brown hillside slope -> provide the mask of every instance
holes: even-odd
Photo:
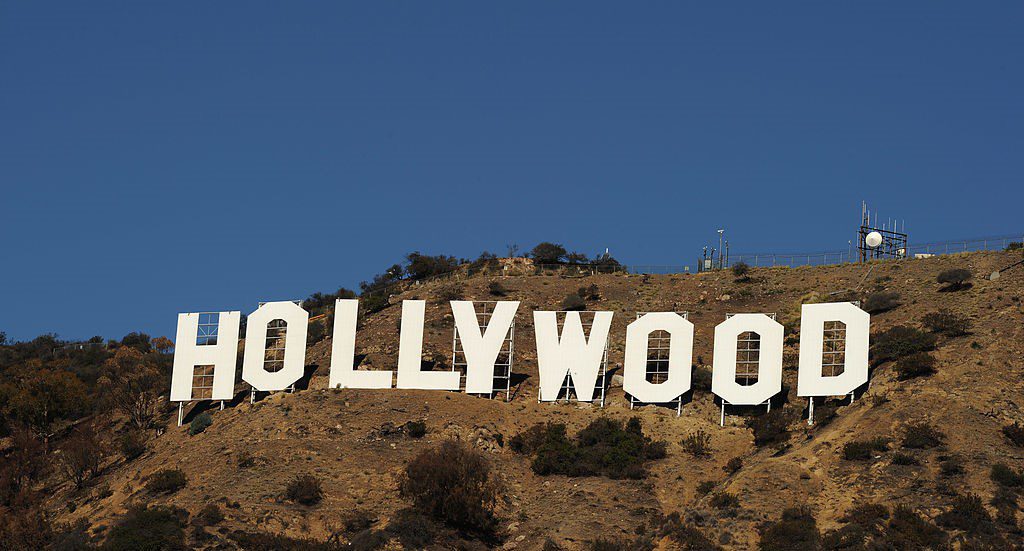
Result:
[[[666,276],[600,275],[574,279],[552,275],[466,278],[463,282],[465,299],[489,300],[488,283],[499,278],[510,299],[523,301],[517,316],[514,372],[527,375],[509,403],[454,393],[423,391],[326,390],[330,337],[309,349],[306,362],[319,366],[307,391],[274,394],[251,405],[247,402],[213,413],[213,426],[196,437],[171,424],[140,459],[108,469],[87,497],[63,488],[51,497],[60,521],[87,518],[96,530],[109,525],[133,502],[172,503],[195,513],[208,503],[220,503],[227,517],[218,530],[246,529],[325,539],[353,509],[369,511],[382,523],[406,504],[398,495],[395,482],[404,464],[420,450],[446,438],[463,438],[487,450],[507,486],[503,514],[507,548],[539,549],[548,536],[568,548],[579,548],[597,536],[626,537],[656,514],[678,511],[727,548],[748,549],[757,547],[757,526],[792,505],[807,504],[816,512],[820,529],[834,528],[854,503],[906,503],[932,519],[948,506],[953,491],[978,493],[987,504],[997,489],[988,474],[997,461],[1024,469],[1024,448],[1014,448],[1000,432],[1005,424],[1024,420],[1024,303],[1024,265],[991,282],[987,274],[1019,260],[1018,252],[953,255],[928,259],[797,269],[755,269],[750,282],[737,282],[729,272]],[[901,293],[901,306],[871,318],[873,335],[896,325],[920,326],[921,316],[944,308],[973,320],[971,335],[939,340],[937,374],[898,382],[891,362],[874,370],[869,390],[853,403],[843,402],[832,422],[811,427],[795,419],[788,447],[755,447],[741,411],[730,414],[725,427],[718,427],[718,410],[709,391],[697,389],[678,419],[673,409],[651,406],[631,410],[620,388],[610,388],[605,408],[582,404],[537,404],[536,351],[530,311],[557,308],[567,294],[596,283],[601,299],[588,302],[591,309],[615,311],[609,368],[621,368],[626,324],[640,311],[686,310],[696,327],[694,361],[710,367],[713,329],[730,312],[776,312],[784,322],[812,292],[823,299],[861,298],[878,288]],[[600,416],[623,418],[640,416],[646,431],[668,443],[668,456],[651,464],[651,475],[643,481],[534,475],[527,459],[500,444],[536,422],[553,421],[568,424],[571,433]],[[363,365],[393,370],[397,354],[400,307],[394,305],[365,319],[357,337],[357,353],[366,355]],[[425,351],[443,354],[450,362],[452,321],[448,304],[432,299],[443,282],[418,286],[393,299],[425,298],[428,302]],[[910,451],[921,462],[919,466],[890,464],[906,424],[927,421],[947,435],[943,447]],[[289,479],[308,472],[324,480],[324,501],[313,507],[298,506],[280,498]],[[171,496],[153,497],[142,489],[147,475],[172,466],[187,473],[188,486]],[[891,438],[891,449],[867,461],[843,460],[843,444],[876,437]],[[696,489],[703,480],[740,497],[736,515],[720,513]],[[941,293],[935,276],[944,269],[968,267],[975,275],[971,289]],[[697,459],[684,452],[679,441],[701,428],[711,435],[712,456]],[[426,420],[428,435],[418,440],[385,430],[412,420]],[[795,388],[796,345],[786,345],[785,384]],[[961,457],[966,473],[950,476],[938,472],[942,459]],[[791,392],[786,407],[799,417],[807,404]],[[731,476],[721,468],[733,457],[742,457],[744,467]],[[246,454],[255,459],[250,467],[238,466]]]

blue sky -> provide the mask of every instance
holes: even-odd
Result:
[[[1024,191],[1024,4],[1017,2],[706,2],[516,2],[246,2],[5,2],[0,5],[0,328],[18,340],[53,331],[65,338],[119,337],[133,329],[172,336],[177,312],[227,309],[254,310],[257,301],[301,298],[314,291],[356,286],[412,250],[468,256],[551,240],[591,254],[607,248],[624,263],[689,265],[721,225],[728,229],[734,251],[845,250],[865,199],[885,216],[900,216],[916,242],[1024,231],[1021,208]]]

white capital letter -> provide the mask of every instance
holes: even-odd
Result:
[[[211,394],[207,399],[216,400],[230,400],[233,396],[240,318],[240,312],[236,311],[214,313],[179,313],[175,344],[170,401],[189,401],[197,398],[192,395],[193,389],[197,385],[205,387],[208,382],[208,368],[201,374],[202,380],[194,380],[196,366],[213,366],[213,376]],[[210,316],[204,320],[203,333],[199,334],[201,316]],[[217,326],[213,326],[212,321],[215,314]]]
[[[355,370],[354,366],[356,330],[358,311],[358,299],[337,299],[335,305],[335,313],[333,329],[331,361],[329,380],[329,388],[354,388],[371,389],[392,388],[392,371]]]
[[[585,336],[579,312],[566,312],[562,335],[558,334],[556,311],[534,311],[534,319],[540,381],[538,398],[542,401],[555,401],[567,373],[571,378],[572,385],[579,401],[588,402],[592,401],[614,312],[595,312],[595,318],[590,330],[589,339]]]
[[[309,315],[304,309],[290,301],[266,302],[248,317],[243,364],[242,379],[258,391],[271,391],[284,390],[301,378],[304,374],[306,342]],[[270,327],[270,337],[268,340],[268,326],[273,322],[283,322],[283,327]],[[267,368],[272,365],[278,371],[270,372]],[[286,336],[283,340],[279,337],[281,332]],[[270,358],[266,357],[270,344]],[[266,361],[273,361],[269,366]]]
[[[712,385],[712,392],[729,404],[740,405],[757,405],[762,404],[781,391],[784,326],[764,314],[737,314],[715,327]],[[758,370],[757,382],[749,386],[743,386],[736,382],[738,336],[747,332],[754,332],[759,336]]]
[[[801,314],[799,366],[797,395],[801,397],[812,396],[840,396],[849,394],[868,381],[868,362],[870,315],[848,301],[840,303],[808,304],[803,305]],[[845,324],[845,345],[843,373],[835,376],[826,376],[822,374],[824,345],[824,326],[826,321],[833,321]]]
[[[623,390],[640,402],[655,404],[673,401],[690,389],[693,337],[694,331],[693,324],[681,316],[673,312],[647,313],[627,326]],[[659,384],[648,382],[646,376],[648,357],[648,338],[651,333],[658,330],[666,331],[670,336],[667,380]]]
[[[519,305],[519,301],[498,301],[483,333],[481,333],[477,316],[472,301],[451,301],[456,328],[466,361],[466,393],[489,394],[493,391],[494,373],[494,365],[505,341]]]

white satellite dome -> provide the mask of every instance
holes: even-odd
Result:
[[[872,248],[876,248],[881,245],[883,241],[883,237],[880,233],[876,231],[872,231],[866,235],[864,240],[867,247]]]

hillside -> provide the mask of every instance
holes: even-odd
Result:
[[[523,301],[516,319],[514,373],[525,376],[509,401],[434,391],[326,390],[330,336],[307,351],[307,364],[316,368],[307,389],[263,397],[253,405],[243,398],[221,411],[211,408],[212,426],[193,437],[168,414],[165,432],[152,440],[146,453],[130,462],[115,457],[84,490],[51,480],[47,507],[61,523],[88,522],[90,534],[103,535],[134,502],[177,505],[195,516],[206,504],[217,503],[225,518],[203,536],[192,534],[191,545],[233,549],[232,531],[265,532],[324,541],[333,534],[348,542],[345,522],[358,510],[382,527],[408,504],[396,489],[403,468],[418,452],[454,437],[483,449],[505,486],[500,511],[503,548],[540,549],[549,538],[566,549],[583,549],[595,538],[630,539],[656,525],[660,516],[675,513],[727,549],[755,549],[761,523],[778,520],[784,508],[805,504],[813,510],[820,532],[841,528],[843,516],[859,503],[905,504],[932,521],[951,508],[957,494],[976,493],[994,518],[998,508],[989,504],[999,490],[989,473],[996,462],[1024,470],[1024,448],[1014,446],[1002,433],[1003,426],[1024,420],[1024,302],[1024,266],[1016,266],[990,282],[987,274],[1020,260],[1020,251],[974,253],[913,260],[807,268],[752,269],[749,281],[740,281],[729,271],[689,275],[602,274],[587,276],[479,274],[414,286],[391,298],[392,306],[364,317],[356,345],[364,365],[393,369],[397,357],[400,299],[428,298],[425,354],[451,358],[452,320],[448,304],[435,298],[456,292],[468,300],[495,300],[488,286],[497,279],[510,299]],[[806,401],[795,397],[796,343],[787,339],[784,376],[788,398],[780,401],[791,433],[787,442],[756,447],[747,420],[760,411],[731,410],[724,428],[718,425],[719,409],[707,387],[699,384],[678,418],[673,409],[649,405],[632,410],[620,387],[610,387],[605,407],[578,403],[539,404],[531,310],[556,310],[567,295],[595,284],[599,298],[588,300],[588,309],[615,311],[609,365],[612,374],[621,372],[626,325],[641,311],[687,311],[696,328],[694,358],[699,370],[710,370],[713,328],[731,312],[769,312],[789,321],[803,300],[853,300],[881,290],[899,293],[899,307],[872,316],[873,336],[897,325],[920,327],[923,316],[943,309],[972,322],[969,335],[938,338],[935,374],[900,381],[891,361],[876,367],[866,392],[851,403],[836,401],[835,418],[827,419],[830,407],[818,403],[820,423],[806,426]],[[649,475],[641,480],[535,475],[528,457],[510,451],[509,440],[538,422],[564,423],[572,434],[602,416],[624,420],[636,415],[651,438],[667,442],[667,457],[648,463]],[[299,474],[313,474],[323,481],[323,500],[307,507],[280,498],[287,483]],[[143,489],[148,476],[166,467],[183,470],[188,484],[173,494],[155,496]],[[901,449],[903,433],[911,423],[928,423],[945,436],[939,447]],[[967,268],[975,275],[969,289],[942,292],[935,276],[950,268]],[[873,451],[867,460],[844,459],[844,444],[876,438],[889,438],[888,450]],[[711,455],[698,458],[682,449],[683,439],[701,430],[710,435]],[[427,434],[418,440],[394,429],[417,419],[426,422]],[[739,507],[725,511],[711,504],[718,491],[736,495]],[[997,528],[1007,545],[1022,540],[1004,521]],[[892,464],[897,453],[913,456],[919,465]],[[723,467],[738,456],[743,466],[731,474]],[[962,475],[941,465],[960,458]],[[963,530],[946,527],[947,534],[963,540]],[[715,485],[708,495],[697,490],[707,480]],[[671,540],[654,538],[662,548],[673,548]],[[121,421],[108,419],[112,431]]]

